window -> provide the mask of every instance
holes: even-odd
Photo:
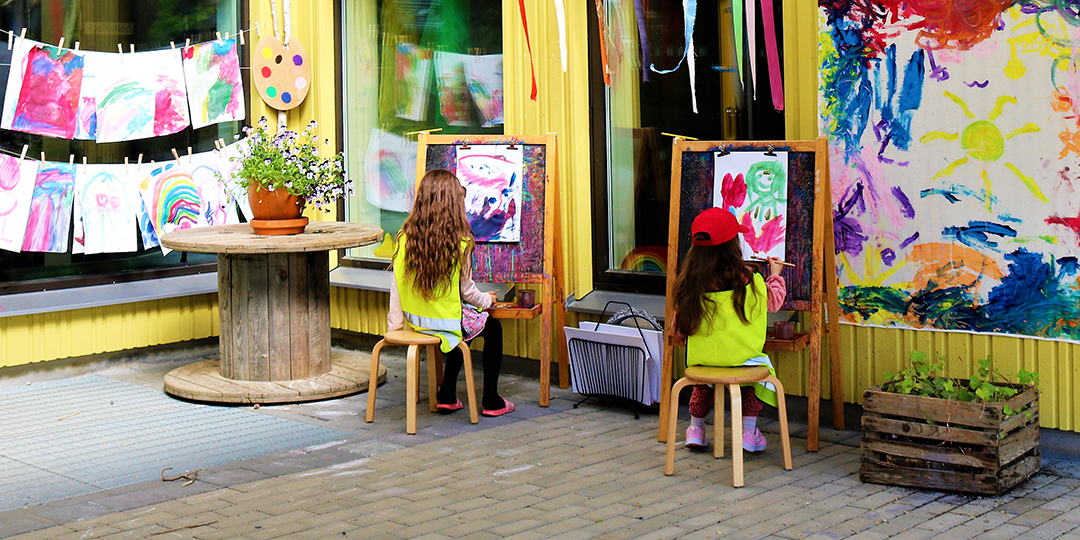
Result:
[[[594,257],[594,286],[600,289],[662,294],[664,290],[671,173],[671,138],[663,132],[706,140],[771,140],[784,138],[784,114],[773,109],[768,82],[765,47],[759,43],[756,51],[747,50],[744,73],[749,74],[749,61],[757,62],[757,99],[753,99],[739,83],[730,0],[698,3],[693,37],[697,112],[693,111],[688,63],[680,60],[685,47],[683,3],[676,0],[656,0],[644,3],[644,25],[652,63],[660,71],[680,67],[665,75],[645,67],[634,0],[608,0],[604,2],[604,28],[610,85],[604,85],[598,16],[590,9],[590,45],[593,157]],[[779,20],[783,2],[772,0],[777,14],[776,36],[783,35]],[[759,14],[756,28],[763,28]]]
[[[239,27],[241,0],[114,0],[110,2],[11,0],[0,4],[0,29],[26,30],[26,38],[55,45],[63,37],[68,48],[78,41],[81,51],[115,51],[120,42],[127,52],[130,43],[139,51],[169,48],[172,41],[181,44],[189,37],[193,43],[213,40],[217,31],[234,33]],[[163,257],[160,248],[143,249],[141,239],[136,252],[89,255],[72,253],[69,234],[69,247],[66,253],[16,253],[0,250],[0,294],[23,292],[152,278],[214,269],[215,255],[173,253]],[[214,150],[214,140],[220,138],[230,141],[238,129],[238,122],[211,125],[197,130],[189,128],[173,135],[120,143],[105,143],[51,138],[4,130],[0,139],[0,151],[19,156],[24,145],[29,145],[29,156],[37,157],[44,151],[48,160],[62,161],[73,154],[79,162],[84,155],[89,163],[123,163],[126,156],[134,163],[139,154],[143,154],[144,168],[151,160],[164,161],[172,159],[172,149],[192,149],[193,153]],[[10,54],[6,46],[0,45],[0,83],[6,83],[10,69]],[[5,98],[0,90],[0,104]]]
[[[416,131],[437,129],[439,134],[502,134],[502,3],[498,0],[361,0],[343,5],[344,126],[347,172],[356,184],[355,194],[346,201],[346,220],[378,226],[391,236],[397,233],[407,215],[416,172]],[[348,251],[352,264],[385,268],[390,246],[386,243]]]

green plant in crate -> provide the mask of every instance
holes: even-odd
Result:
[[[1003,374],[993,366],[990,358],[978,360],[977,374],[966,381],[948,377],[944,369],[944,356],[937,362],[931,362],[925,353],[913,350],[907,367],[895,373],[888,371],[884,372],[886,380],[881,386],[881,390],[888,392],[937,398],[965,402],[1004,402],[1016,395],[1020,391],[1011,385]],[[1038,373],[1020,369],[1017,375],[1018,382],[1022,385],[1039,385]],[[1015,413],[1010,408],[1006,407],[1002,410],[1007,416]]]

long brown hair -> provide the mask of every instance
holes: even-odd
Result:
[[[420,181],[411,213],[405,221],[395,240],[395,251],[401,248],[402,234],[407,237],[404,256],[405,274],[411,277],[414,289],[425,300],[434,300],[449,287],[453,271],[464,261],[471,261],[473,234],[469,226],[464,205],[465,190],[455,175],[448,170],[436,169],[427,172]],[[461,249],[462,239],[468,241],[465,251]]]
[[[706,296],[706,292],[731,290],[735,311],[739,319],[745,324],[750,324],[745,311],[747,287],[755,287],[752,277],[753,271],[744,263],[738,236],[727,242],[716,246],[692,245],[687,254],[675,282],[674,289],[676,314],[674,324],[676,330],[684,336],[688,336],[697,332],[703,319],[712,315],[716,303]]]

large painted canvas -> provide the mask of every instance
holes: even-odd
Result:
[[[69,231],[71,224],[74,184],[76,167],[68,163],[50,162],[41,162],[37,173],[22,247],[22,251],[58,253],[68,252]]]
[[[405,119],[415,121],[426,121],[430,96],[432,73],[432,52],[411,43],[399,43],[395,55],[395,89],[397,100],[396,116]]]
[[[240,68],[235,39],[227,39],[193,45],[183,49],[183,63],[192,127],[199,128],[216,123],[245,119],[243,88],[240,75]]]
[[[10,129],[33,134],[59,138],[72,139],[75,134],[78,117],[79,98],[82,90],[84,69],[83,56],[71,50],[44,45],[32,47],[28,54],[22,82]]]
[[[125,173],[125,165],[90,165],[85,174],[79,174],[77,185],[78,199],[76,203],[81,209],[85,254],[131,252],[137,249],[136,229],[139,206],[139,193],[134,178]]]
[[[930,3],[868,0],[820,2],[823,25],[820,40],[822,126],[829,142],[842,319],[853,323],[1008,334],[1080,340],[1080,84],[1075,48],[1080,22],[1068,4],[992,0],[975,3]]]
[[[0,153],[0,249],[16,252],[21,251],[30,210],[38,167],[38,162],[30,160],[23,160]]]
[[[477,242],[519,242],[521,237],[522,179],[523,154],[521,144],[512,148],[508,145],[476,145],[468,147],[457,147],[456,175],[466,190],[465,206],[469,222]]]
[[[750,231],[742,235],[744,257],[777,257],[784,260],[786,246],[788,157],[786,152],[715,152],[714,157],[714,206],[730,211],[736,216],[741,224],[748,227]]]
[[[478,124],[473,109],[473,104],[466,81],[464,69],[464,62],[468,55],[436,51],[434,55],[434,65],[436,77],[440,113],[449,126],[469,126]]]
[[[22,85],[29,58],[29,52],[36,47],[46,45],[35,41],[15,38],[10,57],[10,63],[4,97],[2,114],[0,114],[0,129],[11,130],[16,108],[18,103]]]
[[[233,196],[228,192],[219,174],[220,160],[217,151],[196,154],[190,157],[181,157],[180,161],[189,169],[194,184],[199,197],[200,204],[198,226],[213,226],[239,223],[239,218]]]
[[[368,203],[383,210],[398,212],[410,212],[415,192],[415,178],[417,151],[417,143],[395,134],[373,129],[370,139],[365,161],[365,196]]]
[[[188,167],[173,162],[162,164],[155,164],[139,184],[141,197],[149,214],[150,221],[158,238],[172,230],[193,228],[199,224],[201,203],[196,185]],[[170,250],[162,246],[163,253],[167,254]]]
[[[504,124],[503,99],[503,59],[501,54],[470,56],[463,61],[466,83],[481,119],[482,127],[491,127]]]
[[[190,125],[188,106],[180,49],[166,49],[154,51],[103,56],[96,66],[95,80],[97,113],[97,142],[115,142],[147,138],[166,135],[181,131]]]

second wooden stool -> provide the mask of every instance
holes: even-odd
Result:
[[[390,331],[375,345],[372,352],[371,373],[378,373],[381,349],[386,345],[408,345],[406,364],[406,382],[407,434],[416,434],[416,407],[419,400],[419,367],[420,347],[427,347],[429,410],[434,413],[437,409],[436,391],[441,377],[441,355],[437,355],[440,338],[408,329]],[[470,350],[465,342],[461,340],[457,347],[462,350],[467,390],[468,406],[471,424],[478,423],[479,412],[476,406],[475,391]],[[369,384],[366,422],[373,422],[376,397],[377,378],[372,377]]]

